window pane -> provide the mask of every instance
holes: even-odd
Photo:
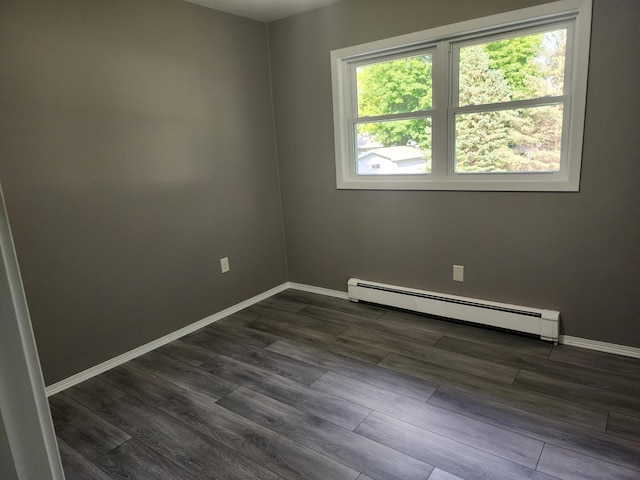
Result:
[[[455,119],[455,169],[456,173],[559,172],[561,148],[563,112],[563,105],[556,105],[476,113],[458,114]]]
[[[431,172],[431,118],[416,120],[406,120],[379,122],[360,124],[356,126],[357,145],[356,152],[357,163],[356,170],[357,175],[380,175],[425,174]]]
[[[492,103],[536,98],[548,96],[558,96],[564,94],[564,73],[567,33],[566,28],[548,32],[523,36],[460,48],[459,79],[459,106],[488,104]]]
[[[358,67],[356,70],[358,113],[358,117],[373,116],[420,111],[431,109],[432,103],[432,54],[422,54],[385,62],[375,63]]]

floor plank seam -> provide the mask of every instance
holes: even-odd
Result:
[[[546,448],[547,442],[543,442],[543,446],[538,457],[538,461],[537,459],[536,465],[534,470],[538,471],[538,468],[545,446]]]

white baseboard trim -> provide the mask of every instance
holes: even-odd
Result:
[[[346,292],[333,290],[304,284],[294,283],[289,282],[289,288],[302,291],[343,299],[348,299],[348,293]]]
[[[51,396],[151,351],[226,317],[288,289],[292,289],[343,299],[348,299],[348,293],[309,285],[290,282],[286,282],[278,286],[178,330],[97,365],[46,387],[46,396]],[[560,334],[558,343],[562,344],[635,358],[640,358],[640,348],[603,342]]]
[[[51,385],[47,386],[45,390],[48,397],[64,390],[80,383],[133,359],[169,343],[219,320],[281,292],[291,287],[288,282],[253,297],[214,314],[146,344],[97,365]]]
[[[559,340],[560,344],[583,348],[607,353],[636,358],[640,358],[640,348],[636,347],[622,345],[609,343],[565,335],[560,335]]]

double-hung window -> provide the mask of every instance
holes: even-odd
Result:
[[[591,0],[563,0],[557,2],[334,51],[332,57],[337,186],[346,189],[480,190],[515,191],[577,191],[579,187],[590,31]]]

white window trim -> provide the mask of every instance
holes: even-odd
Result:
[[[555,2],[458,23],[332,51],[331,56],[337,189],[428,190],[538,191],[579,191],[586,97],[589,54],[592,0],[562,0]],[[564,22],[573,21],[573,48],[567,51],[567,77],[570,81],[571,101],[567,128],[563,128],[563,145],[568,157],[558,173],[455,174],[447,152],[452,148],[450,104],[451,88],[439,87],[451,83],[451,71],[449,57],[453,42],[457,42],[486,33],[490,35],[510,30]],[[433,108],[430,112],[433,118],[432,173],[425,175],[355,175],[355,140],[352,132],[355,90],[351,68],[365,60],[434,46]]]

